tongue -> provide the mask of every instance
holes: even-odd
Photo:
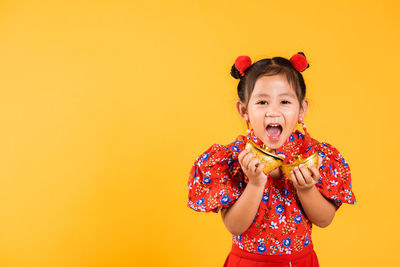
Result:
[[[267,133],[272,137],[279,137],[282,131],[281,127],[269,126],[267,128]]]

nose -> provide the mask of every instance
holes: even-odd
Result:
[[[276,117],[280,115],[276,112],[274,111],[273,111],[268,111],[270,112],[266,112],[266,117]]]
[[[266,111],[266,117],[275,117],[280,115],[279,112],[278,107],[276,105],[272,104],[271,103],[268,107],[268,109]]]

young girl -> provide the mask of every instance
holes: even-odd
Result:
[[[336,148],[327,143],[318,141],[310,137],[303,123],[309,103],[305,96],[306,88],[301,72],[310,67],[303,52],[299,52],[289,59],[279,57],[260,60],[253,64],[248,56],[239,56],[232,67],[231,75],[240,80],[237,88],[239,99],[236,104],[237,110],[249,127],[247,136],[239,135],[235,141],[226,146],[215,144],[197,158],[190,172],[188,184],[189,188],[188,207],[196,211],[221,213],[224,224],[232,234],[233,242],[231,250],[223,266],[319,266],[311,238],[312,224],[325,228],[331,223],[337,209],[344,203],[354,204],[356,200],[352,190],[350,170],[349,166]],[[244,149],[248,140],[252,140],[259,147],[270,151],[283,159],[283,165],[292,163],[298,155],[305,159],[317,151],[319,158],[319,168],[299,164],[287,177],[279,167],[267,173],[262,172],[264,166],[248,149]]]

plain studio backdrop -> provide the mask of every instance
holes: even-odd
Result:
[[[247,129],[235,109],[237,81],[228,74],[237,55],[247,54],[255,61],[265,57],[282,56],[287,58],[302,50],[311,64],[304,74],[310,106],[305,122],[311,135],[318,140],[333,144],[350,164],[354,191],[358,203],[354,206],[343,204],[331,225],[323,229],[314,226],[313,239],[321,266],[399,266],[399,173],[398,169],[400,97],[399,78],[400,10],[398,1],[155,1],[0,1],[0,150],[0,267],[47,266],[222,266],[231,246],[231,236],[224,226],[219,214],[198,213],[187,208],[187,183],[190,169],[195,159],[214,143],[228,144]]]

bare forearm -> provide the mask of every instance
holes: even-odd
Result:
[[[222,211],[222,217],[225,225],[230,232],[235,235],[240,235],[249,228],[253,221],[256,214],[263,195],[264,185],[256,185],[249,183],[237,201],[230,207]]]
[[[297,190],[297,194],[304,210],[307,216],[311,221],[314,224],[320,227],[325,227],[329,225],[332,221],[336,211],[335,206],[324,197],[314,185],[313,187],[307,190]]]

